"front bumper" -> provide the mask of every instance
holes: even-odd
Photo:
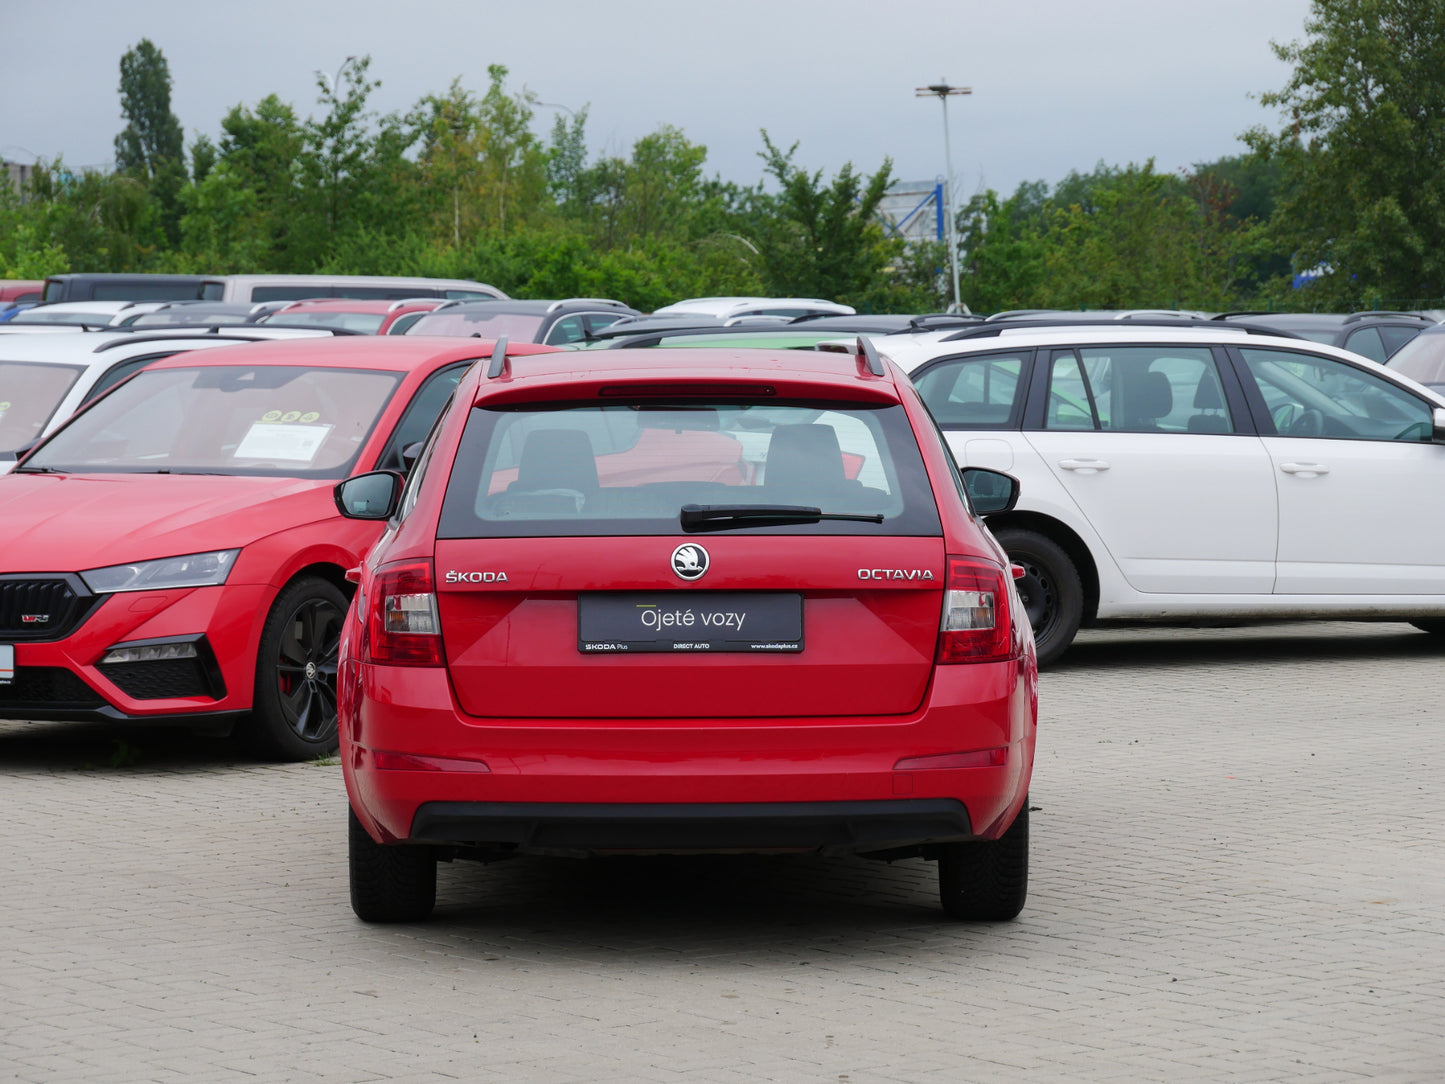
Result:
[[[107,595],[99,599],[80,624],[59,640],[14,642],[15,679],[0,687],[0,718],[43,721],[184,722],[245,714],[252,706],[256,645],[272,591],[265,586],[244,584]],[[186,643],[197,649],[194,660],[101,664],[108,652],[119,645]]]

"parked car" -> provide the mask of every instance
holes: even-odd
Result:
[[[32,304],[40,301],[43,293],[44,282],[40,280],[0,280],[0,310],[19,304]]]
[[[1438,394],[1445,395],[1445,325],[1438,325],[1424,330],[1390,357],[1387,364],[1391,371],[1420,383]]]
[[[507,297],[499,288],[474,281],[397,276],[315,275],[235,275],[207,278],[205,298],[216,300],[247,303],[312,299],[332,297],[394,300],[424,297],[463,300]]]
[[[279,326],[332,326],[363,334],[401,334],[424,315],[448,303],[438,298],[414,298],[391,301],[355,298],[304,300],[285,303],[266,314],[263,318],[267,324]]]
[[[760,316],[771,315],[793,317],[811,314],[854,315],[856,310],[849,306],[816,298],[775,298],[733,296],[719,297],[690,298],[654,310],[653,315],[713,316],[723,320],[740,316]]]
[[[1423,330],[1435,325],[1436,321],[1418,312],[1363,311],[1348,314],[1334,313],[1277,313],[1253,311],[1221,314],[1213,318],[1223,321],[1245,320],[1257,326],[1271,327],[1314,341],[1344,348],[1382,364]]]
[[[554,300],[507,300],[460,302],[443,306],[415,321],[405,333],[416,335],[474,336],[493,339],[505,337],[514,342],[532,342],[560,346],[588,342],[597,332],[626,317],[641,315],[638,311],[618,301],[586,298]]]
[[[1048,326],[1001,323],[946,334],[876,338],[878,348],[909,372],[961,465],[1006,470],[1021,479],[1023,496],[1015,509],[988,521],[998,540],[1026,573],[1019,583],[1043,663],[1059,658],[1080,626],[1108,622],[1194,623],[1322,619],[1403,620],[1436,634],[1445,628],[1445,435],[1445,400],[1419,384],[1347,351],[1226,323]]]
[[[353,472],[405,469],[409,448],[424,437],[464,370],[489,344],[351,336],[253,343],[157,360],[90,404],[26,455],[0,486],[0,669],[12,676],[0,686],[0,718],[185,724],[222,732],[233,727],[267,756],[307,760],[334,749],[337,639],[351,590],[344,577],[381,534],[381,524],[343,519],[332,502],[331,487]]]
[[[42,301],[46,303],[80,301],[161,301],[210,298],[206,276],[135,273],[68,273],[48,276],[44,284]]]
[[[352,907],[364,921],[420,920],[433,908],[437,858],[492,859],[518,854],[786,851],[937,858],[942,906],[955,918],[1010,919],[1023,907],[1027,884],[1028,790],[1036,733],[1036,676],[1031,639],[1006,558],[976,514],[1004,511],[1018,495],[1014,480],[986,469],[962,478],[905,376],[873,355],[649,349],[596,352],[580,370],[572,353],[518,358],[499,352],[464,377],[407,482],[385,471],[354,477],[336,489],[338,508],[362,522],[387,523],[387,533],[366,559],[342,639],[338,693],[343,767],[350,799],[349,850]]]
[[[126,332],[86,332],[62,328],[63,334],[9,336],[0,341],[0,475],[10,471],[21,453],[64,422],[71,414],[134,372],[163,357],[191,350],[273,338],[319,336],[326,333],[286,330],[260,330],[256,333],[142,335]]]

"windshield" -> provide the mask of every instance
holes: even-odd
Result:
[[[79,366],[0,361],[0,450],[13,451],[26,446],[42,434],[46,425],[84,369]]]
[[[413,335],[476,336],[487,339],[506,337],[514,341],[530,342],[535,340],[543,321],[542,315],[507,312],[470,311],[441,311],[425,315],[406,332]]]
[[[284,326],[315,327],[334,327],[366,334],[376,334],[385,318],[384,314],[305,310],[273,314],[265,320],[266,324]]]
[[[55,434],[21,469],[117,472],[178,472],[345,477],[402,377],[400,373],[346,369],[232,365],[142,371]]]
[[[814,533],[938,534],[940,528],[921,457],[902,407],[865,407],[854,404],[697,402],[647,402],[473,411],[456,460],[443,511],[442,537],[652,534],[681,533],[680,513],[685,504],[751,509],[761,505],[811,507],[831,515],[883,516],[883,523],[759,524],[751,530]]]
[[[1433,331],[1420,334],[1398,350],[1388,361],[1388,368],[1420,383],[1438,390],[1445,386],[1445,334]]]

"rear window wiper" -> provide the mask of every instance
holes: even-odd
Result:
[[[49,466],[21,466],[14,469],[14,473],[41,473],[60,474],[69,473],[67,469]]]
[[[679,518],[683,531],[694,532],[715,531],[746,527],[807,524],[830,520],[882,523],[885,517],[881,514],[860,514],[826,513],[818,507],[756,504],[742,505],[704,505],[688,504],[681,507]]]

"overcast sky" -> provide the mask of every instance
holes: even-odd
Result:
[[[371,55],[378,111],[407,110],[426,94],[445,92],[453,77],[480,94],[493,62],[510,68],[508,86],[575,110],[588,106],[590,151],[626,156],[635,140],[667,124],[708,148],[707,172],[746,184],[761,180],[760,128],[782,147],[798,143],[797,164],[831,175],[846,162],[869,174],[891,157],[896,178],[923,181],[945,171],[940,102],[915,98],[914,88],[941,80],[973,90],[949,104],[954,169],[961,199],[984,186],[1009,193],[1023,180],[1059,181],[1072,170],[1153,160],[1162,171],[1241,152],[1238,134],[1257,123],[1278,128],[1280,119],[1257,102],[1258,93],[1281,88],[1289,74],[1269,43],[1302,39],[1310,0],[1212,0],[1208,3],[1052,0],[981,3],[974,0],[731,0],[727,2],[534,0],[530,3],[439,0],[409,5],[389,0],[204,2],[84,0],[50,4],[8,0],[0,38],[0,155],[14,161],[63,158],[72,166],[108,166],[119,129],[119,58],[146,36],[166,55],[173,79],[173,106],[189,141],[201,132],[215,137],[226,111],[276,93],[304,116],[316,111],[315,70],[335,71],[348,55]],[[536,128],[544,136],[556,112],[539,107]]]

